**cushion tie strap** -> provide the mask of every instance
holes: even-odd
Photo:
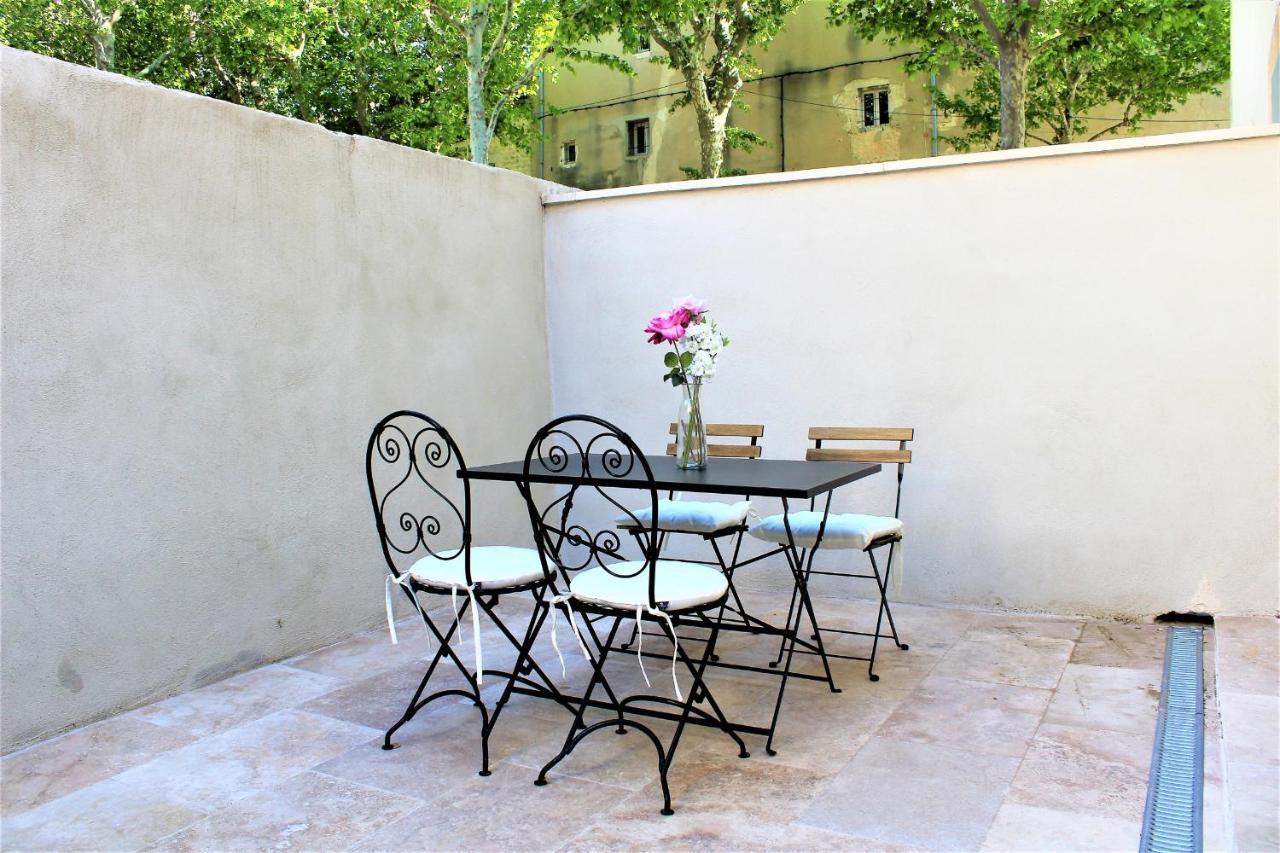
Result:
[[[393,586],[400,586],[407,591],[415,607],[424,619],[424,628],[427,632],[428,647],[430,647],[431,637],[430,630],[426,627],[425,616],[411,586],[412,576],[407,572],[394,576],[390,573],[386,574],[385,593],[385,598],[387,622],[392,644],[398,644],[398,639],[394,615],[392,590]]]
[[[664,619],[667,623],[674,644],[672,658],[671,671],[674,689],[678,701],[683,702],[683,698],[676,675],[676,663],[678,652],[678,640],[671,617],[663,610],[638,603],[636,611],[637,632],[637,657],[646,685],[651,687],[644,664],[642,651],[644,634],[642,616],[646,612],[654,616]]]
[[[475,660],[475,670],[477,687],[483,684],[483,659],[480,633],[479,610],[475,595],[475,589],[478,584],[474,583],[469,586],[457,584],[451,584],[451,599],[455,615],[455,625],[460,626],[460,612],[457,605],[457,594],[460,585],[465,590],[470,600],[472,615],[473,641]]]
[[[904,570],[903,559],[903,549],[905,538],[903,537],[893,544],[889,564],[889,571],[892,576],[891,585],[895,597],[900,596]]]
[[[563,656],[559,647],[557,639],[557,616],[556,605],[564,605],[568,621],[584,658],[591,659],[578,629],[571,605],[572,593],[553,596],[548,602],[551,608],[551,638],[553,647],[558,657],[562,671],[562,679],[567,678],[567,672]]]

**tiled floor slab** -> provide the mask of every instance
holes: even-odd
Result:
[[[975,613],[973,630],[989,633],[1006,633],[1024,637],[1041,638],[1052,638],[1076,641],[1080,636],[1085,623],[1081,620],[1063,618],[1054,616],[1030,614],[1014,614],[979,611]]]
[[[345,849],[422,805],[420,801],[363,786],[322,774],[308,771],[293,777],[273,788],[262,791],[221,810],[183,830],[161,840],[152,849],[167,851],[252,851],[268,849],[334,850]]]
[[[1018,758],[981,751],[875,737],[870,740],[835,778],[830,781],[798,818],[801,824],[888,843],[942,850],[969,850],[977,848],[985,837],[1018,765]]]
[[[0,804],[3,816],[18,814],[83,788],[191,742],[194,738],[187,734],[125,715],[100,722],[38,744],[5,757],[0,763]]]
[[[1044,718],[1046,723],[1142,734],[1151,733],[1158,708],[1162,678],[1160,670],[1077,664],[1068,664]]]
[[[922,682],[907,701],[903,701],[877,732],[879,736],[901,740],[941,744],[1020,757],[1033,736],[1054,693],[1044,689],[956,679],[932,674]]]
[[[1141,822],[1121,820],[1085,812],[1068,812],[1055,809],[1004,802],[981,848],[988,851],[1127,851],[1137,849],[1142,831]]]
[[[8,851],[70,851],[137,850],[202,818],[204,811],[169,795],[163,786],[139,786],[115,777],[94,784],[15,816],[5,818],[2,829],[4,849]]]
[[[260,790],[274,786],[290,776],[382,734],[366,727],[294,710],[286,710],[196,742],[120,774],[115,778],[139,790],[163,791],[168,797],[191,808],[210,811]]]
[[[1280,698],[1272,696],[1223,692],[1218,696],[1221,709],[1223,738],[1228,760],[1255,764],[1275,766],[1280,765]]]
[[[286,666],[272,665],[240,674],[208,686],[172,697],[137,710],[133,715],[150,723],[177,729],[197,737],[214,734],[285,708],[292,707],[311,698],[333,690],[343,684],[339,679]]]
[[[1010,789],[1009,800],[1016,803],[1099,815],[1126,821],[1140,821],[1143,813],[1154,733],[1137,734],[1046,724],[1040,727],[1025,756]]]
[[[1272,765],[1257,765],[1241,763],[1229,763],[1227,770],[1232,823],[1232,833],[1237,849],[1241,851],[1274,851],[1280,848],[1280,769]]]
[[[1249,693],[1265,695],[1277,695],[1280,691],[1280,620],[1260,617],[1224,617],[1216,621],[1214,635],[1220,672],[1218,688],[1221,692]]]
[[[1163,625],[1099,621],[1086,623],[1069,661],[1074,664],[1131,668],[1161,668],[1163,659],[1167,629]]]
[[[747,759],[705,758],[678,775],[673,772],[670,781],[675,814],[666,818],[658,814],[663,801],[657,779],[616,806],[575,837],[569,846],[573,849],[766,849],[778,844],[789,849],[802,848],[805,840],[816,844],[816,849],[849,849],[850,841],[839,842],[836,836],[813,833],[804,828],[793,834],[788,830],[792,819],[802,811],[823,786],[825,777],[774,762],[766,756]]]
[[[364,839],[355,849],[375,851],[464,850],[548,850],[555,849],[628,794],[625,790],[562,776],[546,786],[536,787],[526,769],[499,763],[490,777],[451,773],[445,778],[436,777],[437,798]]]
[[[360,633],[346,641],[284,661],[283,665],[345,680],[360,680],[378,673],[401,669],[424,671],[430,655],[434,650],[434,643],[429,644],[422,624],[413,625],[412,620],[401,620],[398,624],[399,642],[393,646],[385,629],[376,629]]]
[[[110,721],[143,732],[166,732],[179,739],[171,745],[121,735],[94,750],[93,735],[60,750],[51,740],[47,787],[37,760],[5,758],[5,807],[13,787],[30,809],[0,826],[5,849],[267,848],[344,849],[778,849],[783,850],[1026,849],[1030,843],[1050,850],[1055,832],[1086,848],[1129,837],[1141,815],[1163,644],[1163,628],[900,604],[894,612],[909,652],[881,642],[877,684],[867,680],[865,662],[835,661],[832,668],[842,692],[834,695],[823,682],[791,680],[771,758],[759,736],[746,738],[752,757],[741,760],[723,732],[689,727],[669,776],[677,814],[661,817],[655,752],[643,734],[595,733],[538,788],[532,784],[540,764],[559,750],[571,717],[549,701],[514,695],[490,741],[493,776],[478,777],[480,714],[468,700],[451,696],[427,707],[398,733],[399,750],[380,750],[382,730],[401,714],[432,652],[416,616],[401,621],[398,647],[380,630],[268,669],[286,673],[281,709],[264,700],[272,673],[222,685]],[[1276,834],[1265,818],[1272,767],[1237,764],[1226,774],[1207,767],[1206,813],[1216,807],[1222,832],[1205,838],[1265,842]],[[767,722],[778,681],[756,674],[714,669],[708,681],[731,718]],[[671,694],[669,644],[656,638],[644,642],[651,688],[646,688],[633,654],[612,656],[608,672],[619,689]],[[537,644],[538,661],[572,692],[584,686],[589,670],[561,618],[559,636],[567,667],[563,679],[545,629]],[[878,604],[872,600],[817,600],[823,624],[869,629]],[[776,641],[726,634],[721,647],[727,659],[762,665],[776,653]],[[1262,631],[1256,623],[1233,625],[1224,660],[1237,653],[1251,667]],[[495,627],[483,627],[486,667],[509,668],[515,654]],[[781,621],[786,597],[748,592],[751,607]],[[521,628],[529,604],[511,598],[498,611],[513,629]],[[491,705],[505,686],[491,675],[481,693]],[[1252,743],[1267,733],[1241,726],[1233,744]],[[469,622],[456,649],[465,662],[472,661]],[[27,788],[9,783],[17,769],[36,767]],[[870,645],[865,637],[833,640],[858,654]],[[464,684],[455,672],[431,688]],[[800,663],[805,672],[821,671],[811,656]],[[451,618],[437,606],[440,625]]]
[[[1073,640],[1049,637],[1036,637],[1004,632],[971,631],[951,648],[933,670],[933,674],[968,680],[987,681],[1025,687],[1055,688],[1074,647]]]

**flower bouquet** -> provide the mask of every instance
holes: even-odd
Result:
[[[705,428],[701,410],[701,385],[714,376],[719,356],[730,340],[721,334],[717,325],[708,315],[707,303],[694,297],[686,297],[676,301],[672,309],[652,318],[645,330],[650,343],[657,345],[669,344],[672,348],[664,355],[664,364],[668,371],[662,378],[682,390],[682,400],[677,419],[676,440],[676,460],[679,467],[685,469],[705,469],[707,456]]]

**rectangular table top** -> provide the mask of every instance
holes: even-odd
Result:
[[[877,463],[725,458],[710,458],[704,470],[683,470],[677,467],[675,457],[662,455],[646,455],[657,488],[664,491],[797,498],[810,498],[879,472],[882,466]],[[586,479],[581,476],[582,466],[574,455],[561,471],[552,471],[534,459],[528,478],[524,474],[525,461],[519,460],[471,468],[458,474],[468,479],[559,484],[586,484],[618,488],[644,488],[646,481],[642,468],[638,464],[624,477],[596,476]],[[605,470],[594,455],[589,469],[597,472]]]

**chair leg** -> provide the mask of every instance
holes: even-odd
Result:
[[[887,597],[887,590],[893,565],[894,550],[897,546],[898,542],[891,542],[888,561],[883,581],[882,583],[873,563],[873,570],[875,574],[881,597],[882,605],[889,623],[894,642],[900,650],[907,651],[910,645],[900,642]]]
[[[526,661],[531,661],[531,650],[540,628],[546,617],[546,609],[542,606],[546,592],[546,587],[534,591],[534,603],[523,641],[517,643],[514,636],[492,611],[491,607],[486,607],[485,611],[500,629],[517,648],[517,656],[503,692],[496,704],[488,725],[490,732],[494,728],[501,713],[510,697],[519,673],[527,671],[523,667]]]
[[[386,733],[382,749],[387,750],[397,748],[390,740],[393,733],[416,714],[418,710],[435,700],[450,695],[458,695],[470,698],[481,714],[481,777],[490,775],[488,753],[489,713],[481,698],[478,681],[448,643],[465,614],[470,602],[466,601],[459,612],[458,618],[447,633],[442,633],[423,608],[418,608],[428,629],[434,636],[438,644],[437,651],[416,696],[420,695],[440,659],[446,656],[466,680],[470,689],[466,690],[454,688],[438,691],[419,701],[415,701],[406,712],[405,716]]]
[[[733,739],[739,749],[739,758],[751,757],[743,740],[732,728],[726,716],[705,683],[705,672],[714,652],[719,633],[719,627],[713,623],[710,636],[704,650],[702,658],[695,664],[682,647],[676,643],[677,654],[692,677],[692,683],[685,706],[685,711],[678,725],[668,757],[668,764],[673,759],[675,744],[691,713],[693,704],[698,701],[706,701],[711,707],[720,723],[720,728]],[[664,633],[675,643],[673,633],[663,624]]]
[[[541,787],[549,783],[545,775],[557,764],[566,757],[583,737],[605,725],[613,725],[613,721],[604,721],[585,728],[583,721],[588,703],[598,683],[607,683],[603,670],[609,652],[623,620],[617,616],[604,644],[600,647],[598,661],[593,655],[592,662],[592,675],[560,752],[542,767],[534,784]],[[619,726],[621,726],[621,714],[619,710]]]
[[[789,628],[793,619],[799,590],[798,584],[793,587],[786,618],[784,624]],[[779,645],[779,650],[775,659],[768,663],[769,668],[775,668],[781,663],[786,650],[787,640],[785,634],[781,639]],[[786,557],[789,563],[791,560],[791,555],[786,552]]]
[[[873,551],[867,551],[872,567],[873,574],[878,588],[880,599],[875,630],[872,639],[872,648],[868,668],[869,679],[874,682],[879,680],[879,676],[874,673],[874,666],[883,620],[887,615],[891,629],[892,638],[900,650],[906,650],[910,647],[900,641],[893,620],[887,597],[887,587],[890,569],[887,569],[884,578],[881,578],[876,560]]]
[[[435,653],[421,681],[401,718],[388,729],[384,737],[383,750],[392,750],[398,748],[398,744],[393,743],[391,739],[395,732],[414,717],[418,711],[432,699],[419,703],[419,700],[440,661],[444,656],[443,648],[438,645]],[[438,639],[439,635],[427,616],[425,609],[419,608],[415,602],[415,608],[418,609],[428,628]],[[450,626],[445,638],[446,643],[452,638],[458,627],[458,622]],[[405,594],[411,597],[416,594],[412,591],[405,589]]]
[[[880,598],[875,629],[872,638],[872,646],[868,666],[868,676],[870,681],[875,682],[879,680],[879,675],[874,673],[874,666],[886,604],[884,588],[880,580],[877,564],[873,552],[867,551],[875,575],[877,584],[880,588]]]

